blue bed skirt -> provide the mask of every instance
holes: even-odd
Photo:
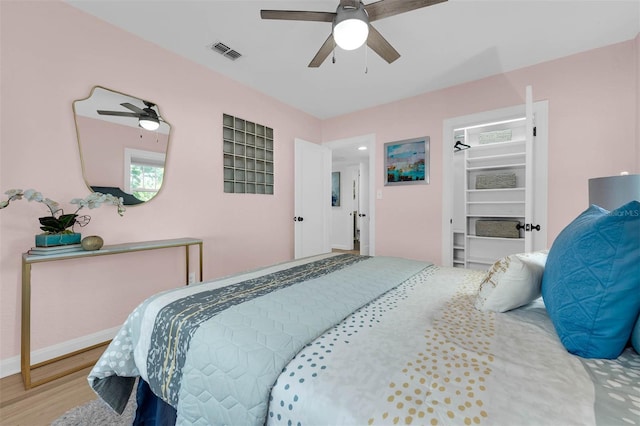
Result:
[[[140,379],[138,383],[136,399],[137,407],[133,424],[135,426],[174,426],[176,422],[176,410],[171,406],[155,395],[151,390],[149,386],[144,380]]]

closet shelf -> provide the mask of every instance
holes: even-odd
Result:
[[[515,200],[513,201],[468,201],[467,204],[470,205],[474,204],[477,205],[491,205],[512,204],[525,204],[525,201],[519,201]]]
[[[526,189],[523,187],[516,187],[514,188],[498,188],[476,189],[466,189],[467,193],[480,193],[497,192],[501,192],[499,193],[506,192],[523,191]]]
[[[490,170],[508,169],[519,168],[523,168],[526,166],[525,163],[516,163],[512,164],[494,165],[490,166],[468,167],[467,172],[477,171]]]
[[[521,158],[524,159],[525,157],[525,153],[519,152],[511,153],[494,155],[490,155],[474,157],[467,158],[467,163],[470,164],[477,162],[492,160],[505,160]]]
[[[491,143],[479,145],[481,144],[473,145],[473,150],[476,152],[487,150],[489,151],[494,150],[498,150],[503,149],[503,147],[507,145],[511,147],[515,147],[516,146],[521,145],[523,150],[526,142],[524,138],[516,138],[518,139],[513,139],[509,141]]]
[[[480,213],[478,214],[466,214],[465,216],[468,218],[509,218],[520,219],[524,219],[525,217],[524,215],[510,214],[484,214]]]
[[[512,238],[492,237],[484,237],[473,235],[467,235],[467,238],[471,240],[475,240],[494,241],[516,241],[514,242],[520,241],[524,241],[524,238]]]

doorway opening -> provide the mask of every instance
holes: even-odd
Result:
[[[443,122],[443,171],[442,264],[446,266],[485,269],[497,259],[508,254],[546,249],[547,197],[547,179],[548,101],[532,102],[532,97],[528,92],[526,104],[448,119]],[[502,230],[514,223],[518,223],[519,234],[502,238],[487,227],[502,225]],[[531,232],[519,222],[540,224],[541,232]],[[510,184],[490,182],[499,178],[510,179]],[[480,233],[479,223],[483,225]]]
[[[371,134],[328,142],[323,145],[331,149],[332,157],[332,172],[340,171],[341,205],[332,207],[331,244],[332,249],[351,252],[356,252],[362,255],[375,255],[375,193],[374,189],[375,177],[375,135]]]

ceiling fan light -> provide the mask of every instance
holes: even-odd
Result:
[[[368,37],[369,29],[367,13],[361,2],[357,8],[338,7],[333,24],[333,35],[335,43],[341,48],[345,50],[353,50],[358,48],[364,44]]]
[[[368,35],[368,24],[358,19],[349,19],[342,22],[335,26],[333,32],[334,40],[338,46],[345,50],[354,50],[362,46],[366,42]]]
[[[139,122],[139,126],[145,129],[146,130],[153,131],[158,129],[159,127],[159,121],[157,118],[153,117],[140,117]]]

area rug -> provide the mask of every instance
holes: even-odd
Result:
[[[52,426],[128,426],[132,425],[136,407],[135,395],[136,393],[134,390],[122,415],[117,414],[100,399],[93,400],[88,403],[70,410],[51,423]]]

